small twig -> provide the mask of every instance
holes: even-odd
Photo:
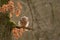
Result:
[[[16,28],[20,29],[21,28],[30,30],[34,30],[32,28],[26,27],[22,27],[16,26]]]

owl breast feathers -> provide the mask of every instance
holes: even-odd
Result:
[[[21,18],[19,22],[18,20],[18,26],[23,27],[21,26],[28,27],[29,23],[28,17],[24,16],[22,17]]]

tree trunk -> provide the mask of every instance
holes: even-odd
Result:
[[[31,32],[27,32],[25,34],[24,37],[22,38],[23,40],[60,40],[60,31],[59,30],[60,30],[60,27],[59,27],[60,26],[60,18],[59,17],[60,17],[60,11],[59,11],[60,10],[60,5],[59,4],[60,4],[60,0],[26,0],[25,2],[24,0],[21,0],[22,2],[21,3],[23,4],[23,11],[22,11],[22,16],[25,15],[29,17],[30,25],[28,25],[34,29],[34,31],[32,31],[32,33]],[[26,34],[27,33],[27,34]],[[25,38],[24,37],[25,37]],[[27,37],[28,37],[28,38]],[[24,39],[23,38],[24,38]]]

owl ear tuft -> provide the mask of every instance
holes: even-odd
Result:
[[[24,16],[22,18],[21,16],[21,20],[23,18],[27,19],[25,20],[28,21],[28,17]]]

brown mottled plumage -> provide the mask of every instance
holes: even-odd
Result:
[[[28,17],[25,16],[24,15],[18,23],[18,26],[21,26],[16,28],[21,28],[29,30],[32,29],[27,26],[29,26],[29,22]]]

